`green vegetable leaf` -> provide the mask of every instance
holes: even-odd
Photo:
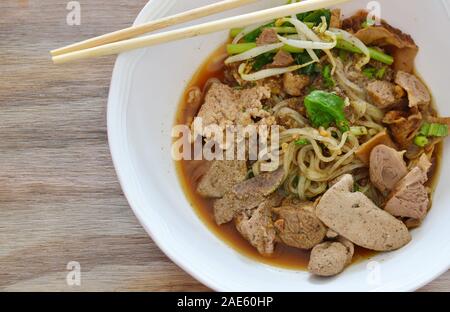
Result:
[[[299,14],[298,13],[297,18],[301,21],[305,23],[314,23],[314,27],[318,25],[322,22],[321,18],[323,15],[326,19],[328,26],[329,26],[331,18],[331,11],[328,9],[321,9],[319,10],[313,11]]]
[[[320,70],[316,63],[314,63],[300,69],[298,73],[310,76],[320,73]],[[293,55],[296,62],[296,64],[301,65],[312,61],[312,59],[309,54],[306,51],[302,53],[297,53]],[[320,51],[315,51],[318,56],[320,57]]]
[[[315,128],[321,127],[328,128],[332,124],[334,124],[343,132],[349,131],[349,123],[345,116],[344,111],[345,102],[342,98],[333,93],[329,93],[324,91],[317,90],[312,92],[307,96],[305,98],[304,102],[308,117]]]
[[[267,52],[256,57],[253,62],[252,66],[253,70],[257,71],[261,70],[264,66],[273,62],[274,57],[274,53],[271,52]]]

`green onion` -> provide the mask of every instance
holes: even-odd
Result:
[[[376,74],[377,70],[378,69],[371,67],[367,67],[369,68],[364,68],[362,71],[363,75],[370,79],[373,79]]]
[[[295,27],[291,26],[273,27],[269,27],[263,26],[263,28],[270,28],[274,29],[277,33],[284,34],[297,34],[297,31]],[[243,31],[243,28],[232,28],[230,31],[230,36],[231,38],[235,38],[237,35]],[[305,23],[309,28],[313,28],[315,26],[314,23]],[[290,23],[287,24],[290,25]]]
[[[358,136],[364,136],[368,134],[368,131],[366,127],[362,126],[352,126],[351,128],[350,126],[350,131],[353,135]]]
[[[331,65],[327,64],[323,69],[322,71],[322,75],[324,79],[324,83],[326,87],[331,88],[332,88],[335,86],[335,82],[331,74]]]
[[[448,125],[444,124],[434,123],[424,123],[421,128],[419,132],[420,135],[427,137],[444,137],[448,136],[449,131],[448,129]]]
[[[240,54],[257,47],[257,44],[253,42],[246,42],[248,43],[228,44],[227,47],[227,53],[230,55]],[[287,45],[286,45],[282,47],[282,51],[283,50],[290,53],[300,53],[304,52],[304,49],[301,49]],[[276,52],[275,50],[274,53]]]
[[[304,146],[310,144],[309,140],[307,139],[300,139],[296,141],[295,140],[295,145],[300,146]]]
[[[237,44],[228,44],[227,47],[227,53],[230,55],[240,54],[257,47],[256,43],[241,43]]]
[[[340,50],[339,51],[339,58],[344,62],[346,62],[348,58],[348,51],[342,49]]]
[[[417,135],[419,136],[416,136],[414,140],[414,144],[420,147],[424,147],[429,143],[429,139],[428,141],[427,137],[421,135]]]
[[[370,57],[375,60],[384,63],[388,65],[392,65],[394,61],[393,57],[377,49],[369,47],[368,50],[369,48]],[[362,51],[351,43],[347,41],[338,38],[336,48],[348,51],[354,53],[362,54]]]
[[[375,75],[376,78],[379,79],[383,79],[384,75],[385,76],[387,68],[386,66],[381,67],[383,68],[378,69],[378,70]]]

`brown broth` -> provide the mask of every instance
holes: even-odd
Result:
[[[213,200],[204,198],[197,193],[196,190],[198,183],[198,168],[205,165],[204,161],[182,160],[175,163],[181,185],[188,200],[195,211],[200,218],[212,232],[234,249],[242,254],[259,262],[279,267],[296,270],[305,270],[308,264],[310,252],[281,244],[277,244],[275,252],[272,257],[263,257],[239,234],[232,222],[221,226],[217,225],[214,220],[213,209]],[[189,83],[179,105],[176,117],[176,124],[190,124],[200,108],[187,106],[187,98],[189,89],[196,86],[202,89],[207,81],[211,78],[223,79],[223,68],[217,66],[218,62],[223,61],[226,52],[224,44],[212,54],[203,64],[193,77]],[[361,261],[367,260],[378,253],[361,247],[355,246],[355,254],[353,258],[353,263],[357,263]],[[442,148],[440,143],[435,153],[435,160],[433,178],[429,184],[433,189],[436,184],[438,174],[434,174],[438,169],[440,162]]]

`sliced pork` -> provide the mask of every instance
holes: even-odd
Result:
[[[269,256],[273,254],[275,246],[276,233],[271,216],[271,208],[269,202],[262,202],[256,210],[253,211],[249,218],[247,213],[242,213],[236,217],[236,228],[247,241],[258,250],[259,253],[265,256]]]
[[[405,89],[408,95],[409,103],[409,107],[415,107],[423,105],[429,105],[431,102],[431,96],[426,86],[414,75],[402,71],[398,71],[395,78],[395,82],[404,89]]]
[[[211,166],[204,176],[201,179],[197,188],[197,191],[201,196],[209,198],[221,198],[235,185],[240,182],[244,181],[247,175],[247,168],[245,160],[216,160],[211,162]]]
[[[322,196],[316,208],[316,215],[326,226],[357,245],[369,249],[379,251],[386,251],[395,250],[404,246],[412,239],[405,225],[390,214],[376,206],[372,201],[363,194],[359,192],[352,192],[354,181],[351,175],[346,174],[332,187]]]
[[[214,204],[214,214],[216,223],[220,225],[232,221],[233,217],[242,212],[256,208],[263,202],[280,186],[284,178],[284,172],[283,167],[273,172],[263,173],[255,177],[237,184],[220,199],[216,200]]]
[[[427,174],[431,164],[424,154],[417,165],[419,166],[413,168],[396,186],[392,192],[385,206],[385,210],[394,216],[411,218],[413,219],[422,220],[426,215],[429,205],[429,196],[424,184],[428,179]]]
[[[372,151],[370,157],[370,165],[369,170],[371,183],[383,193],[391,191],[395,186],[408,172],[402,153],[392,148],[385,145],[377,145]]]
[[[322,242],[326,234],[326,229],[322,222],[316,217],[313,211],[314,210],[313,203],[307,203],[307,205],[302,204],[294,206],[285,206],[273,209],[273,212],[277,215],[277,219],[274,224],[277,230],[278,235],[281,241],[287,245],[292,247],[309,250],[321,242]]]

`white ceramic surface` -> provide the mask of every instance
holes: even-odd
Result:
[[[342,274],[332,279],[316,279],[305,272],[281,269],[256,262],[240,254],[219,239],[202,223],[188,203],[181,189],[170,154],[171,132],[176,109],[185,86],[200,65],[210,53],[226,40],[227,33],[223,32],[131,52],[119,56],[113,73],[108,106],[108,130],[111,152],[122,188],[134,212],[145,229],[162,250],[175,262],[194,277],[211,288],[222,291],[411,291],[427,283],[450,267],[450,193],[446,190],[450,182],[450,166],[443,167],[432,210],[422,226],[413,232],[413,241],[402,250],[378,255],[375,259],[379,263],[379,267],[362,263],[350,267]],[[381,0],[383,18],[411,34],[421,48],[417,61],[417,68],[431,88],[440,111],[444,115],[450,115],[450,59],[450,40],[447,32],[450,27],[450,16],[441,0]],[[151,0],[138,17],[135,23],[139,23],[210,3],[215,0]],[[257,4],[204,19],[209,20],[283,3],[283,1],[262,1]],[[356,0],[344,7],[344,12],[348,14],[367,5],[368,1]],[[450,158],[450,144],[446,144],[443,163],[447,163]],[[379,271],[380,280],[373,276]]]

